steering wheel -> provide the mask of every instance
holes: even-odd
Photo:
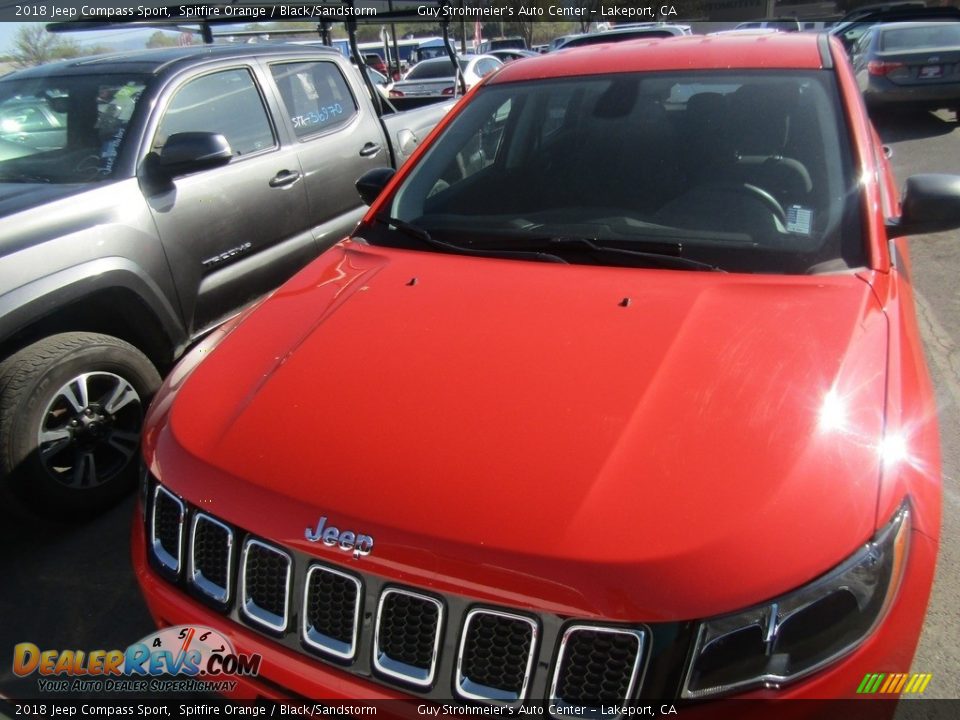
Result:
[[[767,191],[757,186],[748,183],[726,182],[721,181],[704,185],[703,189],[719,192],[744,195],[762,204],[776,216],[782,223],[786,223],[786,213],[779,201]]]

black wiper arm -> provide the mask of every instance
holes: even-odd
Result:
[[[615,247],[598,244],[594,238],[571,236],[572,237],[558,236],[540,239],[546,247],[571,246],[580,246],[596,253],[609,253],[644,258],[658,263],[701,270],[721,272],[726,272],[721,267],[677,255]]]
[[[385,225],[394,227],[409,236],[421,241],[422,243],[441,250],[462,254],[486,257],[512,257],[524,259],[529,259],[568,264],[566,260],[556,255],[547,252],[537,251],[505,249],[497,248],[481,249],[466,247],[433,238],[427,230],[406,221],[382,214],[374,216],[375,221]]]

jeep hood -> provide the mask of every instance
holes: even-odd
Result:
[[[520,606],[611,618],[665,620],[698,617],[747,606],[807,582],[855,551],[874,532],[885,382],[886,322],[866,282],[855,275],[788,277],[561,265],[362,247],[348,242],[335,248],[288,283],[233,331],[178,388],[172,408],[146,442],[153,472],[189,500],[253,533],[327,559],[412,583]],[[375,537],[374,551],[361,559],[303,538],[323,515],[329,525]]]

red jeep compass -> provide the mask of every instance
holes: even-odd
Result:
[[[513,705],[544,701],[551,714],[587,716],[650,699],[853,697],[866,673],[908,671],[922,625],[937,554],[941,493],[936,410],[918,336],[904,235],[960,226],[960,178],[932,175],[910,178],[902,207],[842,48],[822,35],[796,34],[638,41],[547,55],[507,66],[469,93],[400,172],[372,171],[357,184],[371,208],[352,236],[331,249],[243,319],[209,336],[168,379],[148,417],[142,511],[133,531],[133,555],[142,589],[158,623],[208,625],[264,659],[259,678],[240,679],[240,695],[413,699]]]

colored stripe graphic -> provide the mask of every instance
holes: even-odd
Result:
[[[894,673],[890,674],[878,673],[867,673],[856,690],[857,694],[920,694],[924,692],[932,679],[932,673]]]

